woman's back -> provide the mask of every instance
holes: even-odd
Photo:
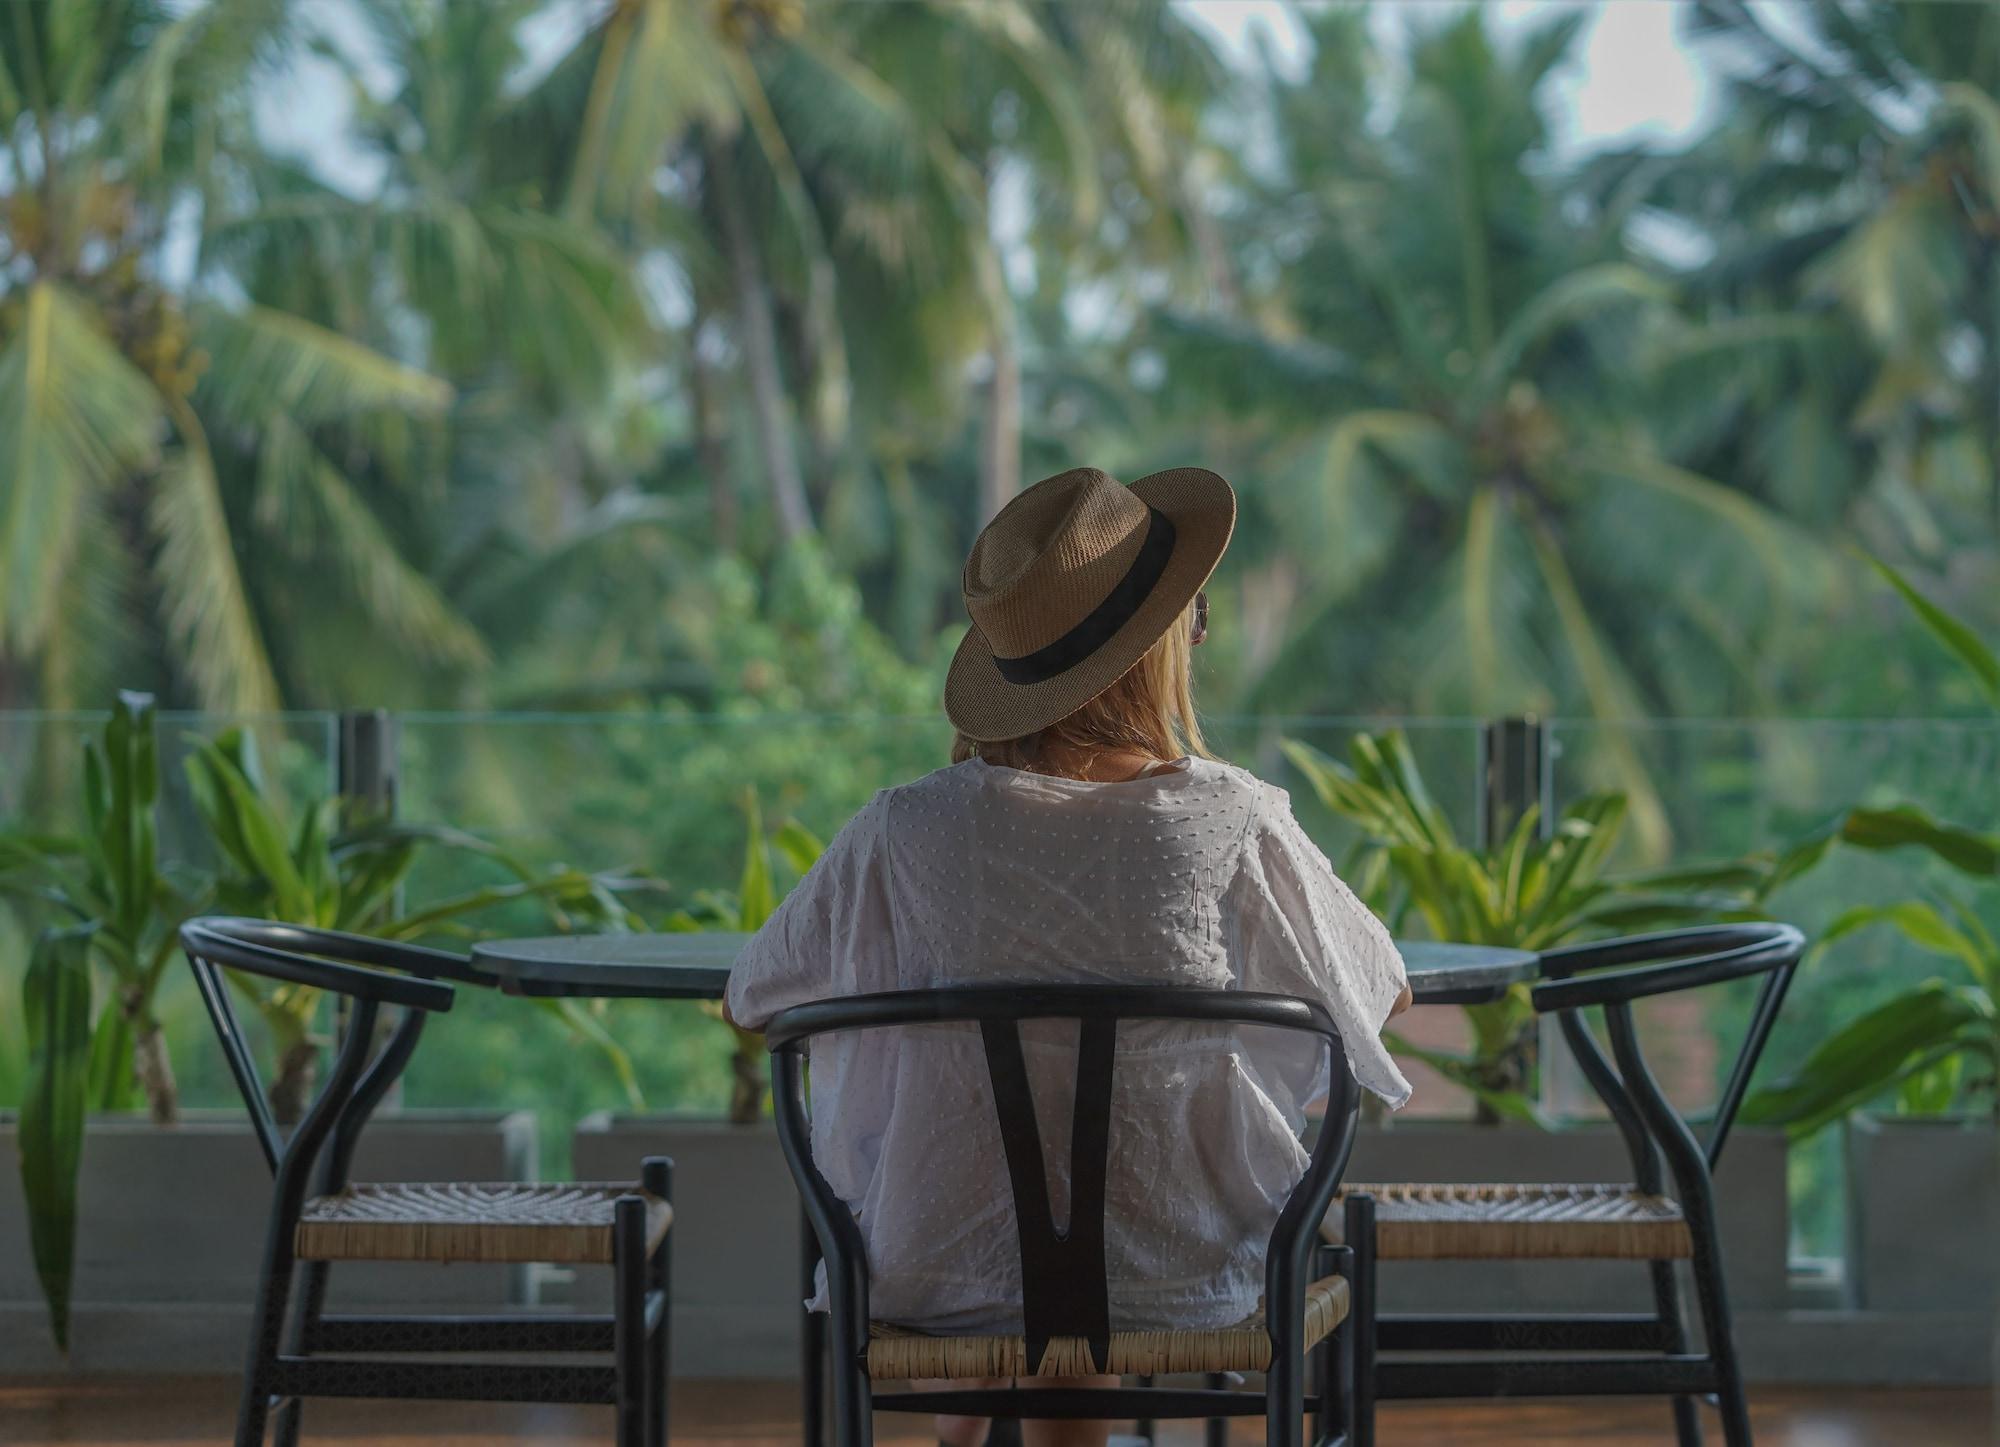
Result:
[[[850,823],[753,944],[731,979],[731,1014],[753,1028],[778,1010],[809,999],[881,990],[1030,981],[1253,989],[1318,998],[1334,1015],[1359,1082],[1399,1104],[1409,1089],[1376,1038],[1403,984],[1402,966],[1384,931],[1299,830],[1283,793],[1232,767],[1193,757],[1123,783],[1084,782],[987,764],[976,758],[881,794]],[[1304,1105],[1324,1087],[1324,1064],[1310,1044],[1269,1033],[1147,1022],[1121,1029],[1114,1082],[1106,1215],[1114,1324],[1226,1325],[1250,1314],[1260,1292],[1263,1242],[1305,1159],[1295,1137]],[[815,1160],[835,1190],[855,1209],[869,1248],[874,1315],[940,1331],[1019,1330],[1018,1244],[980,1037],[972,1026],[939,1026],[834,1038],[813,1052]],[[1050,1022],[1023,1031],[1058,1223],[1065,1222],[1075,1026]]]

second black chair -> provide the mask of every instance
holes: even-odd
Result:
[[[1358,1340],[1359,1353],[1452,1353],[1456,1359],[1413,1356],[1360,1372],[1358,1447],[1372,1443],[1372,1391],[1385,1398],[1660,1394],[1671,1397],[1680,1447],[1699,1447],[1696,1397],[1714,1394],[1728,1447],[1750,1447],[1751,1427],[1724,1276],[1712,1176],[1803,949],[1801,932],[1787,924],[1743,922],[1561,947],[1544,953],[1535,1009],[1555,1016],[1572,1053],[1622,1134],[1634,1169],[1630,1186],[1354,1184],[1347,1189],[1344,1238],[1355,1249],[1356,1313],[1376,1326]],[[1653,1313],[1416,1316],[1373,1311],[1377,1260],[1625,1260],[1648,1265],[1655,1306]],[[1671,1104],[1641,1052],[1632,1007],[1638,1000],[1763,975],[1748,1029],[1702,1140]],[[1676,1265],[1689,1264],[1704,1338],[1701,1352],[1689,1350]],[[1584,1016],[1601,1010],[1612,1052],[1608,1060]]]
[[[452,1007],[452,983],[489,983],[459,955],[350,934],[242,919],[210,918],[183,925],[181,940],[275,1181],[236,1436],[237,1447],[260,1447],[274,1411],[279,1444],[297,1443],[304,1399],[317,1396],[604,1404],[615,1408],[618,1447],[663,1447],[667,1439],[671,1199],[671,1162],[652,1158],[635,1183],[353,1183],[349,1171],[363,1127],[410,1060],[428,1016]],[[615,1278],[613,1314],[328,1314],[324,1304],[331,1265],[353,1261],[554,1263],[607,1266]],[[224,968],[339,996],[349,1005],[344,1032],[320,1093],[288,1136],[278,1127],[229,997]],[[385,1009],[401,1013],[386,1035],[379,1030]],[[563,1361],[578,1354],[600,1355],[604,1361]]]

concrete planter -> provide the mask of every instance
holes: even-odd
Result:
[[[1345,1178],[1351,1182],[1520,1183],[1630,1182],[1632,1169],[1622,1139],[1611,1126],[1583,1126],[1550,1133],[1520,1126],[1484,1126],[1456,1122],[1410,1121],[1363,1129]],[[1442,1263],[1386,1262],[1380,1266],[1382,1309],[1391,1312],[1458,1312],[1544,1310],[1648,1310],[1653,1305],[1647,1272],[1637,1263]],[[1717,1208],[1732,1306],[1738,1311],[1781,1310],[1786,1306],[1789,1235],[1785,1137],[1782,1132],[1743,1128],[1732,1133],[1717,1179]]]
[[[1856,1114],[1845,1121],[1848,1220],[1847,1249],[1850,1288],[1858,1305],[1870,1311],[1911,1312],[1963,1311],[1989,1315],[2000,1309],[2000,1256],[1995,1233],[2000,1227],[2000,1130],[1989,1122],[1960,1118],[1890,1118]]]
[[[113,1319],[128,1314],[158,1319],[157,1333],[173,1334],[177,1314],[199,1336],[195,1322],[216,1319],[212,1344],[156,1339],[166,1359],[183,1360],[175,1349],[186,1346],[194,1362],[227,1369],[237,1364],[244,1343],[240,1328],[253,1301],[272,1182],[249,1126],[238,1114],[194,1112],[176,1127],[160,1128],[140,1117],[93,1117],[83,1149],[75,1288],[77,1364],[92,1359],[88,1334],[99,1328],[130,1337]],[[412,1112],[385,1116],[370,1124],[356,1156],[357,1179],[501,1181],[533,1178],[535,1123],[528,1113]],[[333,1273],[329,1303],[337,1309],[419,1305],[468,1310],[522,1300],[526,1277],[515,1267],[354,1266]],[[39,1326],[40,1292],[33,1270],[16,1160],[16,1127],[9,1117],[0,1123],[0,1277],[0,1307],[14,1332]],[[125,1370],[145,1369],[150,1355],[122,1363]]]
[[[645,1155],[667,1155],[675,1161],[673,1373],[703,1378],[781,1378],[796,1374],[803,1295],[799,1275],[800,1212],[796,1192],[772,1125],[738,1126],[711,1118],[657,1116],[628,1118],[599,1113],[581,1122],[573,1139],[573,1173],[578,1180],[632,1178]],[[576,1278],[575,1300],[594,1309],[608,1309],[608,1284],[589,1272]]]

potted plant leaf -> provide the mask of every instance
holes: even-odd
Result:
[[[790,1370],[796,1353],[798,1211],[795,1191],[767,1117],[768,1057],[761,1035],[722,1022],[720,1009],[705,1002],[701,1008],[729,1030],[730,1101],[724,1119],[694,1115],[648,1116],[593,1115],[581,1122],[573,1141],[574,1170],[580,1179],[596,1178],[646,1154],[667,1154],[676,1161],[675,1196],[685,1237],[676,1251],[675,1317],[677,1371],[723,1376],[778,1376]],[[785,880],[801,877],[824,850],[820,841],[794,819],[766,830],[754,793],[745,796],[746,849],[736,889],[704,891],[664,924],[670,930],[755,931],[775,911],[785,892]],[[697,1017],[689,1010],[676,1019],[692,1024]]]
[[[191,1300],[248,1309],[270,1180],[240,1111],[181,1112],[158,1001],[181,976],[175,930],[189,914],[217,909],[409,937],[451,935],[470,913],[526,899],[563,927],[626,922],[620,892],[638,882],[562,869],[536,872],[455,831],[349,817],[347,802],[326,797],[301,804],[296,825],[260,777],[251,738],[235,730],[196,745],[185,769],[211,857],[168,871],[158,864],[159,758],[151,701],[128,694],[85,753],[82,782],[88,831],[76,840],[18,832],[0,837],[0,880],[21,912],[50,924],[30,961],[25,1002],[33,1023],[21,1121],[0,1124],[0,1136],[18,1135],[22,1172],[0,1174],[0,1301],[45,1298],[57,1351],[69,1349],[72,1299],[100,1313],[160,1311]],[[534,1118],[522,1112],[388,1113],[362,1140],[360,1175],[401,1179],[513,1179],[535,1169]],[[310,1092],[321,1036],[318,1003],[309,992],[260,993],[239,983],[266,1030],[274,1110],[289,1120]],[[493,1305],[517,1294],[513,1273],[499,1269],[441,1274],[356,1270],[340,1284],[367,1300]],[[498,860],[503,881],[404,909],[395,903],[419,850],[449,848]],[[234,1359],[240,1348],[240,1320],[202,1315],[163,1346],[162,1366],[208,1370]],[[191,1037],[210,1049],[206,1023],[182,1012]],[[127,1113],[142,1098],[150,1120]]]
[[[1402,733],[1357,734],[1344,763],[1293,740],[1284,753],[1329,810],[1358,827],[1361,841],[1345,858],[1344,877],[1398,935],[1539,951],[1567,942],[1758,913],[1763,900],[1825,847],[1818,839],[1782,854],[1624,879],[1607,873],[1625,821],[1625,800],[1617,793],[1591,794],[1572,803],[1543,831],[1539,811],[1530,807],[1500,842],[1486,849],[1463,842],[1426,787]],[[1470,1048],[1452,1051],[1417,1045],[1404,1030],[1384,1033],[1394,1052],[1425,1064],[1473,1098],[1473,1121],[1414,1119],[1370,1123],[1357,1145],[1350,1180],[1496,1182],[1630,1180],[1631,1166],[1620,1136],[1606,1125],[1550,1122],[1540,1108],[1541,1030],[1525,983],[1497,1002],[1465,1006]],[[1395,1291],[1414,1310],[1523,1306],[1610,1308],[1615,1302],[1643,1309],[1650,1300],[1641,1274],[1559,1263],[1512,1266],[1397,1263]],[[1783,1304],[1787,1231],[1784,1135],[1739,1133],[1718,1177],[1733,1290],[1751,1305]]]
[[[31,1262],[57,1348],[68,1351],[75,1250],[77,1181],[86,1117],[91,1111],[121,1111],[142,1098],[154,1126],[173,1125],[179,1118],[178,1091],[155,1000],[176,948],[175,930],[208,898],[204,883],[161,870],[156,825],[159,778],[153,701],[143,694],[120,693],[99,736],[85,745],[81,777],[85,826],[74,838],[16,831],[0,837],[0,886],[27,922],[41,926],[26,971],[21,1002],[27,1045],[21,1112],[13,1128],[21,1164],[22,1210],[0,1210],[0,1249],[12,1223],[27,1233],[24,1251],[0,1250],[0,1300],[11,1295],[4,1278],[18,1263]]]
[[[1808,958],[1808,968],[1862,932],[1892,931],[1917,950],[1944,963],[1944,974],[1911,982],[1824,1037],[1791,1074],[1751,1094],[1742,1118],[1785,1127],[1800,1139],[1839,1123],[1846,1145],[1848,1286],[1855,1303],[1870,1309],[1991,1312],[2000,1296],[2000,1264],[1992,1236],[2000,1215],[2000,903],[2000,833],[1943,822],[1913,803],[1849,810],[1838,823],[1840,847],[1910,854],[1933,861],[1933,881],[1921,896],[1852,906],[1828,924]],[[1893,569],[1875,565],[1931,632],[1962,664],[1967,677],[2000,717],[2000,657]]]

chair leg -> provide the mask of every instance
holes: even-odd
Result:
[[[827,1320],[825,1314],[807,1309],[803,1317],[801,1332],[801,1393],[802,1447],[823,1447],[825,1439]],[[810,1220],[801,1214],[801,1301],[810,1301],[816,1294],[819,1245]]]
[[[645,1441],[648,1447],[665,1447],[669,1439],[669,1396],[671,1380],[672,1252],[675,1233],[671,1225],[648,1264],[646,1296],[657,1294],[661,1307],[658,1325],[648,1343],[646,1366],[646,1401]],[[649,1157],[642,1163],[641,1184],[648,1192],[672,1205],[672,1160],[662,1157]]]
[[[1313,1413],[1311,1439],[1315,1447],[1323,1447],[1336,1440],[1340,1431],[1340,1411],[1343,1401],[1339,1349],[1349,1324],[1343,1323],[1341,1327],[1323,1337],[1313,1349],[1313,1380],[1317,1402]]]
[[[1702,1317],[1706,1350],[1717,1372],[1717,1396],[1726,1447],[1754,1447],[1745,1391],[1735,1345],[1732,1320],[1710,1200],[1683,1199],[1693,1245],[1692,1265],[1697,1300]]]
[[[647,1400],[646,1321],[646,1208],[642,1197],[634,1195],[620,1197],[614,1205],[613,1238],[614,1307],[614,1356],[616,1375],[616,1414],[615,1441],[618,1447],[645,1447]]]
[[[872,1386],[866,1368],[866,1328],[840,1315],[843,1303],[836,1299],[834,1316],[828,1327],[831,1349],[832,1399],[835,1447],[872,1447]]]
[[[1350,1194],[1345,1203],[1344,1240],[1353,1252],[1353,1275],[1350,1283],[1349,1358],[1351,1365],[1351,1389],[1346,1400],[1349,1413],[1348,1434],[1349,1447],[1375,1447],[1375,1362],[1377,1342],[1375,1203],[1371,1196]]]
[[[1226,1447],[1228,1430],[1227,1418],[1208,1418],[1204,1426],[1204,1447]],[[1228,1376],[1223,1373],[1208,1373],[1204,1380],[1205,1386],[1212,1390],[1220,1390],[1228,1387]]]
[[[1150,1445],[1157,1434],[1157,1424],[1152,1418],[1140,1418],[1135,1423],[1135,1434]],[[1141,1375],[1136,1378],[1136,1385],[1143,1389],[1152,1389],[1155,1385],[1155,1378],[1151,1375]]]
[[[1672,1261],[1654,1261],[1649,1264],[1657,1316],[1668,1328],[1668,1352],[1681,1355],[1687,1348],[1687,1335],[1675,1265]],[[1690,1395],[1673,1398],[1672,1408],[1675,1426],[1677,1447],[1702,1447],[1703,1437],[1696,1399]]]
[[[271,1370],[278,1357],[284,1337],[287,1306],[292,1293],[295,1264],[293,1253],[291,1220],[274,1220],[269,1228],[253,1314],[253,1333],[249,1348],[235,1440],[236,1447],[262,1447],[274,1403],[269,1388]],[[296,1440],[297,1413],[289,1415]]]

